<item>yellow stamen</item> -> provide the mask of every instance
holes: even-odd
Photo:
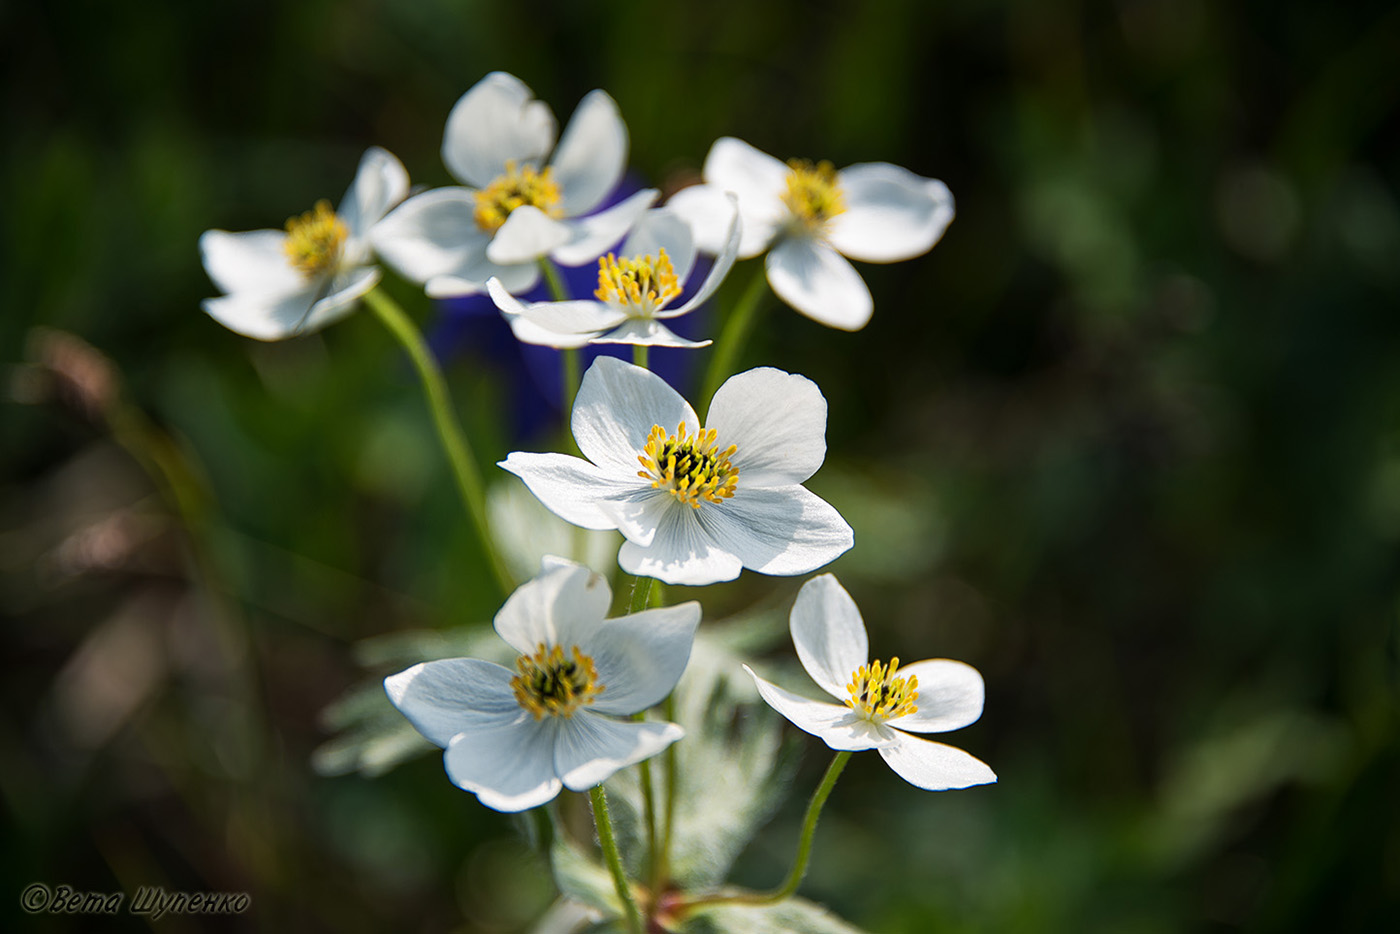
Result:
[[[918,709],[915,703],[918,696],[916,675],[905,677],[894,677],[899,665],[899,657],[893,657],[887,668],[878,660],[862,666],[853,673],[851,683],[847,686],[850,696],[844,703],[866,719],[879,723],[913,713]]]
[[[836,171],[832,163],[827,160],[814,164],[806,160],[791,159],[788,163],[791,170],[787,178],[787,188],[782,199],[798,223],[809,231],[815,233],[822,232],[831,218],[845,211],[844,196],[837,182]]]
[[[347,226],[338,218],[327,200],[319,200],[313,210],[289,219],[286,224],[287,238],[284,245],[284,250],[290,264],[308,280],[315,279],[331,271],[339,260],[342,247],[348,235]]]
[[[552,166],[537,171],[531,164],[518,168],[513,160],[506,163],[506,172],[476,193],[474,219],[481,230],[492,233],[500,228],[514,209],[527,205],[534,206],[551,218],[562,217],[560,188],[552,177]]]
[[[649,255],[618,259],[611,253],[599,259],[598,287],[594,294],[601,301],[623,306],[635,317],[649,317],[663,308],[682,291],[669,257],[663,247],[656,258]]]
[[[639,477],[651,480],[653,488],[664,488],[680,501],[698,509],[703,501],[718,504],[735,495],[739,470],[730,461],[738,447],[732,444],[722,451],[718,448],[717,433],[714,429],[701,429],[693,436],[688,434],[684,420],[675,433],[670,435],[658,424],[652,428],[639,461],[645,469],[637,472]]]
[[[576,646],[572,647],[572,657],[566,657],[564,648],[558,645],[548,648],[541,642],[533,655],[520,654],[515,664],[520,674],[512,678],[510,683],[518,703],[539,721],[544,715],[570,717],[581,706],[590,705],[606,686],[597,682],[597,673],[593,660]]]

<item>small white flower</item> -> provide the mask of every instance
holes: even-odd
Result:
[[[947,790],[994,782],[997,776],[980,760],[954,747],[914,737],[908,734],[957,730],[978,720],[983,709],[984,687],[980,674],[968,664],[945,659],[924,660],[901,668],[897,657],[887,665],[868,661],[868,636],[856,605],[834,576],[826,573],[804,584],[790,614],[790,630],[799,659],[813,680],[842,705],[810,700],[785,690],[749,671],[765,701],[799,728],[823,740],[832,750],[877,750],[894,771],[911,784],[929,790]]]
[[[936,244],[954,217],[954,199],[944,183],[887,163],[864,163],[836,171],[830,163],[782,162],[737,139],[726,137],[715,141],[702,169],[706,184],[684,189],[671,198],[669,206],[693,223],[701,249],[717,253],[722,235],[722,194],[726,191],[736,194],[744,228],[738,257],[753,257],[772,247],[765,260],[769,284],[780,298],[800,312],[827,326],[853,331],[865,327],[874,307],[867,285],[845,257],[871,263],[887,263],[908,259],[926,252]]]
[[[289,220],[285,230],[261,230],[237,233],[209,229],[199,238],[203,263],[210,278],[226,295],[204,300],[203,309],[218,322],[241,334],[268,342],[319,329],[349,313],[357,300],[376,284],[381,272],[371,264],[370,230],[408,193],[408,176],[400,161],[383,149],[371,148],[363,155],[355,179],[336,212],[327,201],[318,202],[313,210]]]
[[[743,567],[771,575],[802,575],[828,563],[853,546],[853,531],[834,508],[801,486],[825,460],[826,399],[810,379],[771,368],[753,369],[730,378],[714,395],[704,429],[690,404],[654,373],[610,357],[599,357],[584,376],[572,415],[572,431],[586,460],[562,454],[513,453],[499,465],[517,475],[548,508],[571,523],[592,529],[619,529],[625,538],[617,559],[626,572],[680,584],[702,585],[736,578]]]
[[[493,276],[512,294],[530,290],[540,278],[537,260],[546,255],[570,267],[589,262],[622,237],[656,198],[656,190],[642,190],[607,210],[586,217],[618,183],[625,167],[629,139],[614,100],[602,90],[591,91],[580,103],[557,146],[554,114],[517,77],[494,71],[459,98],[447,121],[442,152],[445,165],[466,187],[437,188],[411,198],[387,218],[375,238],[382,256],[409,278],[425,284],[429,296],[444,297],[479,292]]]
[[[578,564],[546,557],[541,574],[516,590],[496,615],[495,630],[519,654],[515,671],[482,659],[462,658],[421,663],[384,680],[390,700],[428,740],[445,749],[444,766],[454,784],[477,795],[482,804],[500,811],[521,811],[553,800],[562,787],[580,791],[598,784],[620,769],[653,756],[683,736],[683,729],[672,723],[615,719],[650,708],[671,693],[685,668],[702,611],[695,601],[606,621],[612,594],[603,578]]]
[[[666,207],[648,211],[628,236],[617,256],[611,253],[599,259],[599,282],[594,301],[582,300],[534,302],[527,305],[510,295],[498,279],[488,281],[489,293],[521,341],[566,349],[588,343],[612,343],[681,347],[704,347],[712,341],[693,342],[673,333],[662,321],[686,314],[708,300],[733,265],[740,238],[740,221],[732,198],[724,245],[700,288],[691,299],[673,310],[667,305],[681,293],[696,259],[696,249],[690,225]]]

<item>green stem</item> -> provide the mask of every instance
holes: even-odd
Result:
[[[403,346],[418,372],[435,427],[452,468],[459,492],[496,580],[504,594],[509,594],[515,586],[512,576],[497,552],[489,529],[482,483],[468,442],[456,418],[442,373],[418,329],[395,301],[377,286],[364,295],[365,302]]]
[[[631,934],[643,934],[642,917],[627,880],[612,827],[604,787],[600,784],[590,789],[589,794],[600,844],[612,875],[616,892],[624,907]]]
[[[569,301],[569,295],[557,266],[547,257],[540,257],[539,264],[552,296],[555,301]]]
[[[628,614],[638,613],[648,609],[655,595],[658,606],[662,598],[660,582],[655,579],[639,575],[634,578],[629,600]]]
[[[664,814],[657,873],[663,883],[669,875],[669,861],[672,850],[675,822],[675,814],[678,797],[678,763],[677,744],[673,743],[667,747],[665,753],[666,770]],[[663,701],[663,718],[670,722],[676,722],[676,704],[674,692]]]
[[[655,791],[650,759],[644,759],[639,764],[650,866],[649,885],[653,913],[664,883],[665,862],[663,853],[658,850],[658,834]],[[646,714],[638,713],[632,719],[639,721],[644,720]]]
[[[580,357],[578,348],[569,348],[560,350],[563,366],[562,380],[563,386],[563,406],[564,420],[567,426],[580,383]],[[560,302],[569,300],[569,294],[557,266],[547,257],[540,257],[539,264],[553,299]]]
[[[703,398],[711,398],[725,379],[730,375],[741,348],[747,337],[767,289],[766,266],[761,262],[755,264],[755,274],[738,301],[730,311],[716,345],[706,377]]]
[[[641,344],[633,344],[633,361],[634,365],[644,368],[648,368],[649,346]]]

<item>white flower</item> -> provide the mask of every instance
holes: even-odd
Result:
[[[594,301],[584,300],[533,302],[527,305],[512,297],[498,279],[488,281],[489,293],[521,341],[566,349],[588,343],[615,343],[685,347],[706,347],[711,341],[693,342],[673,333],[662,321],[686,314],[708,300],[733,265],[740,238],[740,221],[732,197],[724,246],[700,288],[690,300],[674,310],[666,306],[680,294],[694,264],[696,249],[690,225],[666,207],[648,211],[628,236],[617,256],[611,253],[599,259],[599,282]]]
[[[701,585],[736,578],[743,567],[773,575],[801,575],[826,564],[853,546],[853,532],[835,509],[800,485],[820,467],[825,455],[826,400],[811,380],[771,368],[753,369],[730,378],[714,395],[704,429],[690,404],[654,373],[610,357],[599,357],[584,376],[572,415],[572,431],[585,460],[562,454],[513,453],[499,465],[521,477],[532,492],[558,516],[588,529],[620,529],[625,539],[617,559],[626,572],[680,584]]]
[[[954,747],[910,736],[908,732],[923,733],[956,730],[977,721],[983,709],[984,687],[980,674],[968,664],[945,659],[924,660],[901,668],[897,657],[887,666],[878,661],[868,663],[868,636],[856,605],[834,576],[827,574],[808,581],[801,590],[790,615],[790,630],[800,661],[815,682],[843,704],[809,700],[770,683],[748,669],[765,701],[791,722],[838,751],[876,749],[894,771],[911,784],[931,791],[961,788],[997,781],[993,771],[978,759]]]
[[[615,719],[650,708],[671,693],[686,665],[701,611],[695,602],[604,620],[612,595],[604,579],[579,564],[546,557],[541,574],[516,590],[496,615],[495,630],[519,654],[515,671],[482,659],[462,658],[421,663],[384,680],[390,700],[428,740],[445,749],[444,766],[454,784],[477,795],[482,804],[500,811],[521,811],[552,800],[563,787],[581,791],[598,784],[620,769],[653,756],[683,736],[683,729],[672,723]]]
[[[726,137],[715,141],[702,169],[706,184],[684,189],[672,197],[668,205],[696,226],[700,248],[717,253],[722,235],[723,191],[736,194],[744,228],[738,257],[753,257],[772,247],[765,260],[769,284],[780,298],[800,312],[827,326],[854,331],[866,326],[874,306],[866,284],[845,257],[871,263],[889,263],[918,256],[934,247],[955,215],[953,197],[944,183],[887,163],[864,163],[836,171],[830,163],[782,162],[737,139]]]
[[[656,198],[656,190],[640,191],[605,211],[586,217],[618,183],[625,167],[629,139],[614,100],[600,89],[590,92],[580,103],[556,148],[556,118],[519,78],[494,71],[459,98],[447,121],[442,152],[445,165],[466,187],[437,188],[411,198],[386,218],[375,240],[382,256],[409,278],[425,284],[429,296],[442,297],[480,292],[492,276],[510,293],[532,289],[541,274],[536,260],[547,255],[568,266],[585,264],[621,238]]]
[[[348,314],[357,300],[377,283],[380,273],[371,263],[370,230],[408,192],[408,176],[396,157],[380,148],[370,148],[362,158],[354,181],[336,212],[323,200],[311,211],[289,220],[285,230],[261,230],[237,233],[209,229],[199,238],[203,263],[210,278],[226,295],[204,300],[203,309],[223,325],[245,336],[271,341],[318,329]]]

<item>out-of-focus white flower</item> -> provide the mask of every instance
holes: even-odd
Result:
[[[370,232],[390,208],[403,199],[408,190],[408,174],[398,159],[381,148],[370,148],[363,157],[354,180],[337,211],[322,199],[311,211],[288,220],[285,230],[263,230],[235,233],[219,230],[207,230],[199,240],[205,270],[224,295],[203,301],[204,310],[223,325],[243,335],[267,341],[277,340],[318,329],[350,313],[356,301],[376,284],[381,273],[372,263]]]
[[[790,616],[790,629],[799,660],[815,682],[843,704],[809,700],[770,683],[748,669],[765,701],[791,722],[838,751],[876,749],[893,770],[911,784],[929,790],[947,790],[994,782],[997,776],[980,760],[954,747],[908,735],[955,730],[977,721],[983,709],[984,687],[980,674],[968,664],[945,659],[924,660],[901,668],[896,657],[886,666],[879,661],[869,662],[867,633],[857,607],[833,575],[825,574],[808,581],[800,591]]]
[[[619,529],[626,540],[617,555],[623,570],[677,584],[700,585],[736,578],[743,567],[773,575],[803,574],[825,565],[853,546],[853,532],[835,509],[802,486],[825,459],[826,400],[811,380],[771,368],[753,369],[730,378],[714,395],[704,429],[690,404],[654,373],[610,357],[599,357],[584,376],[572,415],[572,431],[585,459],[561,454],[513,453],[499,465],[519,476],[546,507],[571,523],[593,529]]]
[[[830,162],[781,161],[737,139],[726,137],[714,142],[703,168],[705,184],[680,190],[667,204],[693,224],[701,249],[717,253],[722,242],[723,192],[736,194],[744,228],[738,256],[747,259],[770,249],[765,261],[768,280],[776,295],[798,311],[827,326],[854,331],[868,324],[874,304],[863,279],[846,258],[877,264],[906,260],[930,250],[939,240],[954,216],[954,199],[944,183],[887,163],[862,163],[837,171]]]
[[[456,785],[475,794],[484,805],[500,811],[519,811],[551,801],[563,787],[581,791],[600,783],[620,769],[653,756],[683,736],[683,730],[673,723],[620,719],[657,704],[673,690],[686,665],[702,610],[695,601],[608,620],[604,618],[612,598],[605,579],[584,567],[558,558],[545,558],[541,574],[516,590],[495,617],[495,630],[518,654],[515,671],[482,659],[460,658],[421,663],[384,680],[391,701],[427,739],[444,749],[445,770]]]
[[[730,216],[722,249],[701,287],[690,300],[673,310],[667,305],[681,293],[695,261],[696,251],[690,225],[666,207],[648,211],[628,236],[619,253],[600,258],[596,301],[580,300],[521,303],[495,278],[488,283],[489,293],[521,341],[560,348],[578,347],[585,343],[617,343],[658,346],[703,347],[712,341],[693,342],[673,333],[662,321],[684,315],[705,302],[719,286],[734,262],[740,238],[740,223],[737,210],[731,197]]]
[[[621,178],[627,158],[628,136],[614,100],[602,90],[591,91],[580,103],[557,146],[554,114],[517,77],[494,71],[459,98],[448,118],[442,150],[444,162],[465,187],[439,188],[414,196],[389,215],[376,234],[376,247],[382,256],[409,278],[425,284],[429,296],[442,297],[480,292],[494,276],[510,294],[529,290],[541,276],[537,261],[546,255],[570,267],[589,262],[622,237],[658,195],[654,189],[640,191],[614,206],[591,216],[583,216],[598,206]]]

